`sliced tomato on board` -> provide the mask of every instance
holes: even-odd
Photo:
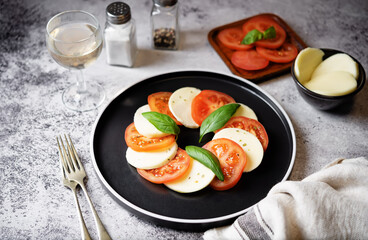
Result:
[[[222,106],[227,104],[230,103],[235,103],[235,100],[230,96],[224,93],[218,91],[212,90],[203,90],[192,100],[191,112],[193,120],[199,125],[201,125],[204,119],[205,119],[214,111]]]
[[[190,158],[186,151],[180,148],[178,148],[176,155],[170,162],[163,166],[159,168],[147,170],[141,169],[137,169],[138,173],[144,178],[149,181],[157,184],[166,183],[174,180],[182,176],[188,169],[190,165]]]
[[[237,51],[232,54],[231,61],[236,67],[246,70],[258,70],[263,69],[268,66],[269,62],[270,61],[258,54],[256,50],[252,49],[244,51]]]
[[[169,99],[172,94],[171,92],[155,92],[157,93],[150,94],[148,97],[148,103],[151,110],[157,112],[168,115],[169,116],[175,121],[177,125],[182,125],[174,116],[171,112],[169,108],[168,103]]]
[[[138,152],[142,152],[157,151],[170,147],[176,140],[176,139],[175,135],[170,135],[158,138],[148,138],[140,134],[136,129],[134,123],[132,123],[126,128],[125,133],[125,141],[128,147],[129,147]]]
[[[269,140],[268,135],[263,125],[258,121],[254,119],[249,118],[242,116],[235,116],[237,117],[232,117],[222,128],[214,132],[216,133],[225,128],[237,128],[245,130],[256,136],[261,143],[264,150],[266,150],[267,149]]]
[[[290,62],[294,60],[298,54],[298,51],[296,47],[292,44],[288,43],[284,43],[280,48],[276,49],[272,49],[260,47],[257,46],[256,49],[257,53],[270,61],[277,63],[286,63]]]
[[[224,175],[224,181],[220,181],[216,176],[210,185],[213,189],[221,191],[230,189],[236,185],[242,176],[243,170],[246,165],[247,161],[246,153],[244,152],[243,148],[233,141],[228,139],[223,138],[219,138],[211,141],[202,147],[213,153],[219,160],[222,171]]]
[[[218,38],[223,45],[228,48],[235,50],[244,50],[251,49],[253,46],[253,44],[247,45],[241,44],[242,41],[245,35],[243,31],[239,28],[229,28],[227,29],[221,30],[218,35]]]
[[[276,32],[276,37],[272,39],[260,40],[256,42],[255,43],[256,46],[275,49],[275,48],[279,48],[284,42],[286,38],[286,33],[285,31],[276,21],[269,17],[265,16],[255,16],[257,17],[253,17],[244,23],[242,27],[243,31],[245,35],[250,31],[255,29],[263,33],[265,30],[272,26],[275,28]]]

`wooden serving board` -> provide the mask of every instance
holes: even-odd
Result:
[[[231,57],[235,50],[232,50],[224,46],[219,40],[217,36],[220,31],[224,29],[231,28],[241,28],[244,23],[252,17],[250,17],[245,19],[214,28],[208,34],[208,38],[209,42],[214,49],[219,55],[232,72],[234,74],[254,82],[258,82],[266,80],[280,75],[290,71],[293,62],[285,63],[275,63],[271,62],[267,67],[261,70],[253,70],[251,71],[242,69],[235,66],[231,63]],[[295,45],[299,51],[307,47],[303,40],[289,27],[285,21],[278,16],[274,14],[268,13],[264,13],[255,16],[265,16],[270,17],[274,20],[285,30],[287,34],[286,41]]]

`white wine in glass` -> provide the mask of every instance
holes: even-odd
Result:
[[[102,48],[102,39],[101,30],[97,19],[92,15],[85,11],[68,11],[60,13],[55,16],[48,22],[46,38],[47,46],[51,56],[57,63],[64,67],[76,72],[77,83],[69,87],[63,92],[62,99],[65,106],[70,109],[78,111],[87,111],[92,110],[101,105],[105,98],[105,94],[103,89],[99,84],[85,81],[83,76],[82,69],[86,68],[97,59],[101,52]]]

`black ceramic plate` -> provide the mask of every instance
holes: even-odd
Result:
[[[111,196],[129,210],[140,217],[157,224],[172,228],[190,230],[202,230],[231,223],[236,217],[246,212],[247,209],[265,197],[270,189],[278,182],[286,180],[291,171],[295,156],[295,134],[291,123],[287,115],[278,103],[258,86],[242,79],[216,73],[193,71],[186,72],[175,72],[152,77],[136,84],[123,91],[111,101],[96,121],[91,140],[91,153],[95,169],[99,178]],[[174,192],[162,185],[153,184],[145,180],[138,175],[135,168],[131,167],[126,161],[125,154],[127,147],[124,140],[124,130],[133,120],[133,116],[137,108],[147,103],[147,96],[153,92],[164,91],[173,91],[186,86],[220,91],[230,95],[238,102],[246,104],[255,111],[259,121],[264,125],[269,137],[269,144],[260,167],[249,173],[244,173],[238,184],[233,188],[224,192],[215,191],[208,187],[198,192],[189,194],[182,194]],[[178,146],[184,149],[186,145],[198,145],[199,130],[187,129],[182,126],[178,141]],[[208,142],[212,137],[210,133],[203,141]]]

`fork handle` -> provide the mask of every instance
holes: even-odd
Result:
[[[71,188],[74,196],[74,198],[78,212],[80,222],[81,230],[82,239],[87,240],[91,240],[91,238],[85,224],[81,211],[79,203],[77,196],[76,190],[75,188]]]
[[[99,238],[101,240],[111,240],[111,238],[103,225],[91,201],[85,186],[83,182],[79,182],[79,184],[81,187],[86,196],[86,198],[89,204],[93,214],[95,221]]]

